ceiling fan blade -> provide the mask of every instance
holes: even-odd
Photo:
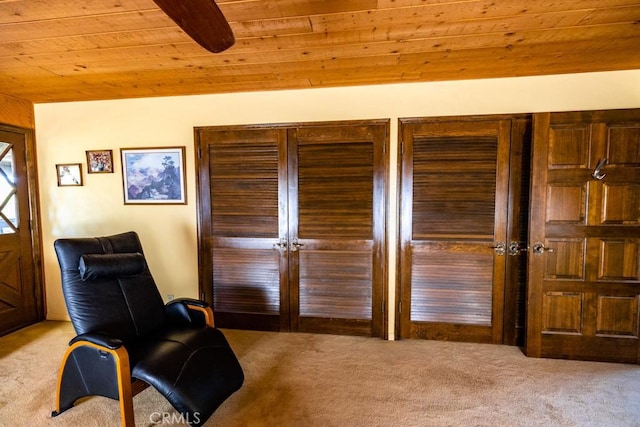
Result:
[[[216,53],[222,52],[232,46],[235,42],[235,37],[226,19],[219,8],[213,0],[154,0],[155,3],[180,27],[195,41],[207,50]]]

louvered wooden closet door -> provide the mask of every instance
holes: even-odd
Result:
[[[320,332],[338,331],[358,335],[379,335],[382,331],[382,308],[384,209],[384,145],[387,138],[387,125],[369,125],[304,127],[291,130],[289,140],[289,182],[290,238],[301,246],[289,254],[290,265],[291,295],[298,299],[291,304],[294,330]]]
[[[274,247],[287,232],[286,214],[286,167],[282,167],[286,154],[286,129],[229,129],[202,128],[197,130],[200,158],[199,178],[200,230],[200,259],[200,280],[205,299],[212,302],[218,326],[252,329],[289,330],[286,266]]]
[[[284,330],[375,336],[384,334],[383,315],[385,257],[384,244],[386,162],[384,153],[388,138],[388,121],[372,122],[342,122],[338,124],[270,125],[227,128],[200,128],[195,131],[200,154],[198,190],[199,194],[200,285],[207,300],[212,301],[218,326],[253,329]]]
[[[401,123],[402,140],[401,237],[400,255],[401,271],[401,337],[500,343],[503,339],[504,303],[508,242],[513,231],[508,227],[511,120],[467,119],[456,120],[406,120]]]

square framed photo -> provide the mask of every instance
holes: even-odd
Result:
[[[114,173],[113,165],[112,150],[86,150],[87,162],[87,173]]]
[[[83,186],[82,177],[82,165],[79,163],[70,163],[68,164],[56,164],[57,180],[59,186]]]
[[[124,204],[186,204],[185,167],[185,147],[163,147],[161,148],[121,148],[124,200]]]

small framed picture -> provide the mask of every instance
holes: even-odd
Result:
[[[166,148],[121,148],[124,200],[124,204],[186,204],[185,171],[185,147],[170,147]]]
[[[113,167],[112,150],[90,150],[86,151],[87,161],[87,173],[113,173]]]
[[[72,163],[68,164],[56,164],[57,178],[58,182],[58,186],[82,186],[82,165],[79,163]]]

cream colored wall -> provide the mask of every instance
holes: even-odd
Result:
[[[640,69],[631,71],[536,77],[283,91],[69,103],[37,104],[35,109],[42,218],[42,227],[48,319],[67,319],[60,287],[59,272],[52,246],[55,239],[60,237],[104,235],[135,229],[140,234],[150,266],[163,295],[197,296],[197,229],[193,126],[391,118],[390,199],[388,241],[394,243],[396,236],[396,179],[397,119],[409,117],[632,108],[640,108]],[[188,204],[183,206],[145,206],[123,205],[120,147],[186,146]],[[112,149],[115,157],[115,174],[86,174],[85,150]],[[83,163],[84,187],[57,187],[55,168],[56,163]],[[395,246],[390,244],[390,277],[389,313],[394,313]],[[390,331],[395,320],[390,316]]]

